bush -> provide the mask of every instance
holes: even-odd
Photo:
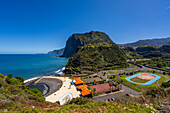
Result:
[[[7,76],[7,77],[5,81],[9,84],[14,85],[21,83],[14,77],[13,78],[11,74],[10,74],[8,75]]]
[[[20,80],[23,84],[24,80],[23,78],[19,76],[20,77],[14,77],[19,80]]]
[[[58,101],[55,102],[60,105],[60,102]]]
[[[2,84],[4,83],[0,82],[0,88],[4,85]]]
[[[161,86],[165,88],[166,88],[170,87],[170,81],[166,82],[163,82]]]
[[[66,103],[68,104],[72,104],[83,105],[89,102],[93,102],[88,98],[84,97],[78,97],[80,98],[76,97],[78,98],[74,98],[70,101]]]

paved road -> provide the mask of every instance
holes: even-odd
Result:
[[[105,101],[110,98],[120,99],[126,97],[126,93],[117,93],[115,94],[107,94],[103,95],[93,98],[92,97],[92,101],[96,102],[100,102]]]
[[[142,94],[141,92],[137,92],[137,91],[132,89],[128,87],[123,85],[124,84],[120,84],[122,85],[122,89],[123,93],[110,94],[112,93],[102,95],[92,98],[92,101],[97,102],[107,101],[105,100],[111,98],[112,98],[112,97],[116,99],[119,99],[127,97],[126,93],[127,94],[129,94],[131,96],[138,96]]]
[[[122,91],[123,91],[128,94],[130,94],[134,96],[137,96],[142,94],[142,93],[128,87],[122,84],[121,83],[122,87]]]
[[[36,83],[38,84],[45,84],[48,88],[48,90],[46,94],[44,95],[45,97],[50,95],[60,89],[60,84],[62,84],[62,81],[58,79],[54,78],[56,79],[52,78],[43,78]]]

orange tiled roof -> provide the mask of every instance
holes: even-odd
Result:
[[[85,85],[80,85],[76,87],[79,89],[87,88],[89,86]]]
[[[93,93],[92,91],[87,88],[83,88],[81,92],[82,96],[85,96],[90,94]]]
[[[73,78],[73,80],[77,81],[75,83],[76,85],[85,83],[80,79],[82,78]]]

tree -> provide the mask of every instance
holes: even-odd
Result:
[[[106,72],[104,72],[103,76],[107,75],[106,74]]]
[[[119,85],[115,82],[113,84],[113,86],[117,87],[115,86]],[[112,88],[112,90],[113,90],[113,89]]]
[[[96,80],[94,80],[93,84],[96,85]]]
[[[119,87],[120,83],[118,82],[117,81],[118,88],[119,90]]]
[[[122,78],[120,81],[121,85],[123,82]]]
[[[110,91],[111,89],[112,83],[110,82],[109,81]]]
[[[94,93],[95,95],[96,89],[96,88],[93,88]]]

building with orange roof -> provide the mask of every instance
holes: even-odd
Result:
[[[80,79],[82,78],[73,78],[74,85],[75,83],[77,87],[77,89],[81,90],[81,95],[84,96],[88,96],[93,93],[90,89],[89,90],[87,85],[81,85],[85,83]]]
[[[89,86],[85,85],[80,85],[76,87],[80,90],[84,88],[87,88]]]
[[[149,66],[149,64],[144,65],[147,66]]]
[[[76,85],[80,85],[84,83],[81,79],[82,78],[73,78],[73,81],[76,81],[74,82]]]
[[[81,95],[83,96],[87,96],[93,93],[92,91],[87,88],[82,88]]]

